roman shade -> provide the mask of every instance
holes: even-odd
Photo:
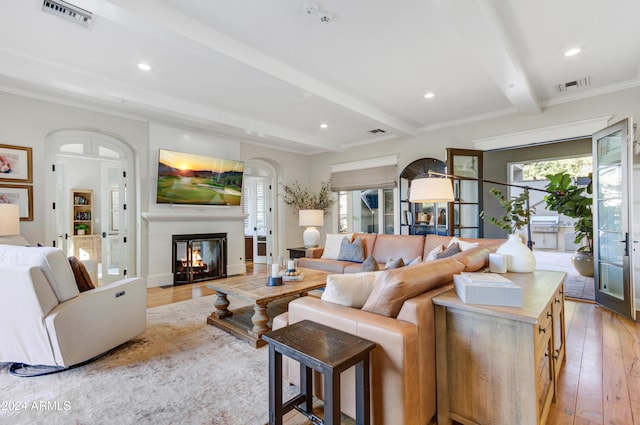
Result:
[[[340,191],[365,190],[372,189],[384,189],[395,188],[397,185],[397,178],[396,165],[384,165],[375,167],[352,170],[335,172],[331,172],[331,191],[335,192]]]

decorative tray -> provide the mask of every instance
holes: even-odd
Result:
[[[281,276],[283,281],[300,281],[304,278],[304,274],[303,273],[295,276],[287,276],[283,274]]]

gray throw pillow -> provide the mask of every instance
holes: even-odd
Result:
[[[445,249],[445,250],[438,254],[437,253],[436,259],[446,258],[454,255],[460,252],[462,252],[458,243],[454,243],[450,245]]]
[[[340,251],[337,260],[347,261],[361,263],[365,260],[363,246],[363,242],[361,237],[357,237],[353,242],[349,242],[345,237],[341,242]]]
[[[373,256],[374,255],[369,255],[366,260],[362,263],[361,270],[361,272],[366,272],[379,271],[379,265],[377,261]]]
[[[387,270],[394,269],[404,267],[404,262],[402,258],[395,259],[389,258],[387,262],[386,261],[385,269],[383,270]]]

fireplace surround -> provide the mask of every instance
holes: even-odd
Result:
[[[172,235],[172,262],[173,282],[174,286],[189,284],[196,282],[215,279],[222,278],[227,276],[227,233],[210,233],[208,234],[192,234]]]

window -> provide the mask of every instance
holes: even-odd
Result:
[[[395,234],[395,207],[396,189],[368,189],[370,190],[338,191],[338,233],[351,233],[355,232],[368,233],[376,233]]]

